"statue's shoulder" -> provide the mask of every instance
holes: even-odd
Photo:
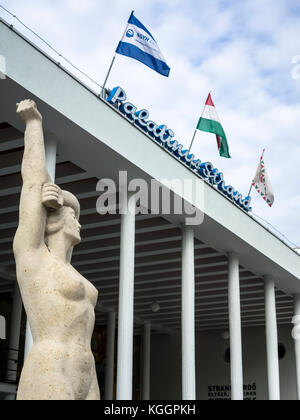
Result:
[[[13,245],[13,250],[17,266],[23,265],[35,267],[36,266],[41,266],[42,262],[47,256],[47,248],[45,244],[35,248],[30,246],[24,241],[19,238],[15,237]]]

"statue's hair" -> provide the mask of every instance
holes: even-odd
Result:
[[[79,220],[80,214],[80,205],[78,200],[74,195],[67,191],[62,191],[63,195],[64,203],[64,207],[71,207],[75,212],[75,213],[77,220]]]
[[[63,228],[64,224],[64,209],[68,207],[72,208],[74,210],[77,220],[79,220],[80,214],[80,205],[78,199],[74,195],[67,191],[62,191],[64,202],[63,207],[57,210],[48,209],[48,214],[46,228],[46,237],[59,231]]]

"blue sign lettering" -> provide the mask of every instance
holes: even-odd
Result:
[[[127,96],[124,90],[120,87],[115,87],[110,93],[106,101],[113,105],[117,105],[119,112],[141,129],[150,137],[156,141],[169,151],[179,160],[189,167],[203,179],[207,181],[211,185],[216,186],[219,191],[238,206],[247,212],[251,211],[251,197],[247,196],[245,199],[232,185],[226,185],[223,173],[214,167],[212,163],[208,162],[203,163],[187,150],[184,146],[174,139],[175,133],[165,125],[159,125],[149,119],[149,113],[146,109],[138,110],[131,102],[126,102]],[[142,38],[144,36],[138,33],[138,36]],[[148,40],[145,36],[143,39]]]

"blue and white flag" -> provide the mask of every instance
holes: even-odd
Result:
[[[134,15],[133,11],[128,21],[128,25],[124,35],[118,46],[116,53],[136,59],[164,76],[169,77],[170,69],[166,63],[166,61],[159,48],[155,40],[151,34],[139,20]]]

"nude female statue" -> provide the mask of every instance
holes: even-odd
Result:
[[[42,117],[33,101],[26,100],[17,105],[17,113],[26,124],[25,139],[25,150],[22,165],[23,184],[20,205],[19,225],[14,241],[14,249],[18,281],[33,337],[34,344],[25,362],[20,381],[18,392],[18,400],[99,400],[100,396],[96,373],[94,357],[91,351],[91,341],[95,320],[94,308],[97,302],[98,292],[93,285],[80,275],[70,264],[73,249],[81,240],[79,218],[80,208],[78,200],[71,193],[63,191],[52,183],[46,167],[45,152],[42,123]]]

